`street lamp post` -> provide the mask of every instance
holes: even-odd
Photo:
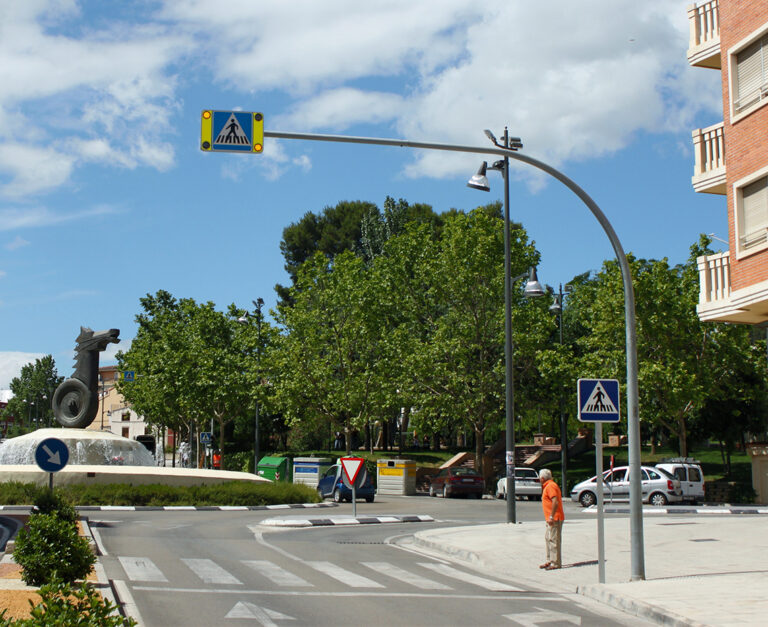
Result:
[[[504,182],[504,295],[505,299],[504,314],[505,336],[505,417],[506,430],[505,437],[505,460],[507,505],[506,509],[507,523],[516,523],[516,498],[514,468],[515,464],[514,406],[513,355],[511,319],[511,289],[513,283],[525,277],[527,273],[511,278],[511,265],[509,179],[509,158],[505,155],[503,160],[495,162],[490,169],[501,171]],[[479,171],[466,183],[469,187],[483,191],[490,191],[486,174],[488,167],[484,161]],[[520,138],[509,138],[508,128],[504,128],[503,143],[499,144],[495,137],[488,129],[484,132],[495,145],[514,151],[523,147]],[[536,278],[536,269],[532,268],[526,288],[526,296],[538,296],[544,293]]]
[[[261,339],[262,307],[264,303],[263,299],[259,297],[253,302],[256,311],[257,333],[257,345],[256,349],[257,363],[257,383],[260,378],[260,363]],[[258,465],[260,452],[259,443],[259,401],[257,396],[255,400],[254,437],[254,474],[258,475]],[[247,312],[236,321],[241,324],[248,324],[249,313]]]
[[[568,494],[567,485],[568,444],[567,437],[567,419],[565,409],[563,389],[561,384],[559,401],[560,409],[561,455],[561,488],[563,496]],[[563,322],[564,296],[571,291],[571,286],[566,284],[565,291],[561,282],[555,303],[550,308],[550,310],[558,316],[559,338],[561,348],[564,344],[563,335]]]

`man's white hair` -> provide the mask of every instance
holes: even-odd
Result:
[[[552,473],[550,469],[542,469],[539,473],[539,477],[542,478],[547,481],[552,479]]]

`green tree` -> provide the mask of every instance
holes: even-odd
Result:
[[[12,416],[25,426],[17,428],[21,432],[51,424],[53,417],[51,406],[52,394],[64,378],[58,375],[54,359],[50,354],[25,365],[21,369],[20,375],[12,379],[10,386],[13,395],[3,412],[3,416]],[[39,424],[32,424],[35,419],[39,420]]]
[[[352,430],[363,428],[369,417],[371,397],[383,363],[379,358],[382,328],[379,322],[377,293],[368,282],[364,262],[350,252],[343,252],[331,262],[319,252],[299,268],[295,287],[290,290],[291,306],[280,304],[275,318],[284,331],[268,351],[268,377],[273,390],[272,400],[290,422],[322,419],[336,425],[345,433],[347,453],[350,449]]]

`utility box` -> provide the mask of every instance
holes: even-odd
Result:
[[[313,488],[317,487],[319,480],[330,466],[334,465],[334,461],[329,458],[299,457],[293,459],[293,483],[306,485]]]
[[[265,456],[259,461],[258,468],[258,476],[274,481],[289,481],[290,477],[290,459],[283,457],[275,457]]]
[[[377,494],[404,495],[416,495],[416,465],[414,461],[410,460],[386,460],[380,459],[377,463]]]

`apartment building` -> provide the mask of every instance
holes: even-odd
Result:
[[[699,258],[700,296],[697,312],[701,320],[763,325],[768,324],[768,0],[711,0],[689,6],[688,13],[691,34],[688,61],[703,72],[720,71],[722,83],[723,121],[706,128],[693,130],[695,157],[693,185],[696,192],[725,195],[728,218],[729,251]]]

